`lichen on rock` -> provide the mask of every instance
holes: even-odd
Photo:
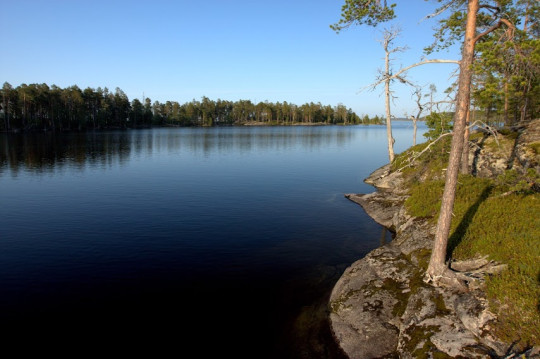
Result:
[[[346,198],[358,204],[377,222],[396,233],[393,241],[374,250],[350,266],[336,283],[330,298],[330,321],[333,333],[342,350],[352,359],[388,357],[413,358],[509,358],[517,356],[512,344],[504,341],[497,336],[495,329],[497,318],[490,310],[483,288],[483,276],[487,273],[494,273],[504,267],[485,258],[449,263],[453,270],[466,272],[470,283],[466,293],[452,288],[437,288],[424,283],[423,277],[431,251],[434,225],[430,220],[410,216],[403,205],[408,195],[401,172],[391,172],[391,165],[386,165],[373,172],[365,181],[378,190],[369,194],[347,194]],[[488,177],[504,172],[511,164],[507,159],[512,156],[517,165],[538,168],[538,156],[534,157],[528,144],[520,140],[523,136],[532,136],[526,131],[516,141],[513,155],[503,146],[496,151],[481,151],[471,158],[471,164]],[[539,348],[529,348],[523,355],[528,358],[540,357]],[[494,146],[488,142],[482,146]]]

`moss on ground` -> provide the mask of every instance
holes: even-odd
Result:
[[[440,330],[437,326],[412,326],[406,330],[406,334],[409,339],[406,343],[406,351],[412,354],[414,358],[452,358],[444,352],[439,351],[435,345],[431,341],[431,336]]]
[[[486,280],[486,291],[491,309],[498,314],[497,332],[501,337],[522,347],[540,344],[540,195],[538,188],[540,177],[535,170],[530,169],[523,174],[513,169],[493,179],[475,177],[468,175],[460,175],[454,207],[448,254],[457,259],[470,259],[480,256],[488,255],[489,259],[506,264],[508,269],[499,274],[490,276]],[[412,215],[418,217],[429,218],[434,224],[438,217],[444,182],[439,179],[439,173],[448,160],[449,141],[441,141],[411,166],[407,168],[406,178],[410,196],[405,203],[407,211]],[[428,145],[416,146],[398,156],[394,168],[400,168],[413,151],[417,153]],[[500,136],[499,141],[503,147],[515,142],[516,133],[510,133],[505,136]],[[428,262],[423,257],[422,268]],[[538,153],[539,145],[533,148]]]
[[[528,145],[528,146],[532,151],[535,155],[539,155],[540,153],[540,142],[535,142]]]
[[[397,300],[392,310],[392,316],[401,316],[405,311],[411,292],[404,292],[405,287],[403,287],[401,283],[391,278],[387,278],[382,281],[371,281],[363,286],[361,290],[367,298],[372,298],[383,290],[390,293],[391,297]],[[364,310],[373,310],[382,309],[372,306],[374,304],[364,305]],[[372,303],[376,304],[377,300]]]
[[[330,303],[330,308],[332,313],[338,313],[338,311],[342,308],[347,308],[348,306],[344,304],[354,295],[362,291],[361,289],[359,290],[352,290],[343,294],[339,299],[335,301]]]
[[[391,166],[391,171],[401,170],[404,180],[410,184],[444,178],[444,170],[448,163],[449,155],[450,135],[440,139],[435,143],[425,143],[414,146],[401,154],[397,155]],[[425,150],[426,150],[421,156],[418,155]],[[425,149],[430,146],[427,150]]]

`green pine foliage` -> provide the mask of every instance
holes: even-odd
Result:
[[[391,4],[387,5],[386,1],[381,5],[379,1],[363,0],[346,0],[342,8],[342,17],[337,23],[330,25],[330,28],[337,32],[347,28],[353,24],[358,25],[367,24],[365,25],[374,26],[392,19],[395,17],[394,9],[397,4]]]
[[[77,85],[62,89],[54,85],[40,84],[21,85],[15,88],[6,82],[0,90],[0,131],[78,131],[117,128],[121,129],[157,126],[206,126],[255,124],[262,125],[282,125],[305,124],[348,125],[381,123],[381,119],[377,116],[363,120],[351,109],[340,103],[333,106],[310,102],[299,106],[285,101],[273,103],[268,101],[256,103],[247,100],[229,101],[219,99],[215,101],[203,96],[201,100],[195,100],[182,104],[176,101],[153,102],[148,98],[129,100],[126,94],[117,87],[113,93],[106,88],[88,88],[81,90]]]
[[[430,140],[433,140],[440,136],[441,134],[451,132],[453,128],[452,119],[452,114],[445,112],[440,113],[434,112],[426,116],[425,121],[426,125],[430,129],[423,135]]]
[[[508,266],[507,271],[489,278],[486,283],[491,307],[499,314],[498,329],[511,341],[520,346],[540,345],[540,305],[539,301],[540,253],[538,172],[520,173],[511,171],[493,179],[485,179],[468,176],[460,176],[456,195],[448,254],[457,258],[472,258],[478,255],[485,255]],[[481,1],[476,17],[475,55],[471,93],[470,123],[480,120],[491,126],[524,124],[538,118],[540,111],[540,24],[540,3],[536,0]],[[398,156],[392,164],[393,170],[401,170],[410,187],[410,196],[405,204],[411,215],[437,220],[444,185],[445,169],[448,163],[449,140],[438,136],[452,130],[450,114],[432,113],[426,120],[430,129],[427,134],[429,140],[440,139],[433,145],[416,146],[405,154]],[[463,44],[469,2],[437,0],[438,8],[428,17],[437,17],[438,25],[435,29],[433,43],[423,49],[427,55],[457,44]],[[392,1],[344,0],[340,21],[330,27],[338,32],[352,25],[376,26],[395,18],[394,7],[405,2]],[[498,143],[491,143],[483,147],[501,153],[511,151],[516,147],[512,137]],[[537,154],[539,149],[537,144],[531,144],[530,151]],[[425,149],[422,158],[415,161],[410,160]],[[468,96],[466,89],[462,94]]]

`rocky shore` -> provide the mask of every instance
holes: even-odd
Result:
[[[494,332],[495,315],[490,312],[482,284],[484,275],[501,270],[502,266],[482,258],[464,262],[451,262],[452,269],[462,272],[471,278],[468,289],[464,291],[448,288],[437,288],[424,283],[423,276],[429,257],[435,227],[428,220],[416,218],[408,215],[403,205],[407,195],[400,172],[390,172],[390,166],[386,165],[372,173],[365,181],[378,189],[371,194],[347,194],[346,198],[357,203],[377,222],[393,231],[395,236],[393,241],[374,250],[347,268],[333,289],[329,302],[330,322],[334,337],[345,354],[351,359],[391,357],[410,358],[518,358],[540,358],[540,348],[533,348],[521,353],[516,352],[513,344],[502,341]]]

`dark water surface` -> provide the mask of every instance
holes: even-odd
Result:
[[[20,342],[19,351],[68,352],[75,357],[88,353],[125,355],[148,353],[178,357],[323,358],[339,358],[326,323],[326,301],[332,287],[346,267],[390,237],[357,206],[344,198],[343,194],[373,191],[363,181],[373,170],[387,162],[385,126],[329,127],[249,127],[158,129],[75,134],[0,135],[0,321],[9,334],[1,338],[3,347]],[[412,126],[397,122],[394,131],[398,153],[412,144]]]

